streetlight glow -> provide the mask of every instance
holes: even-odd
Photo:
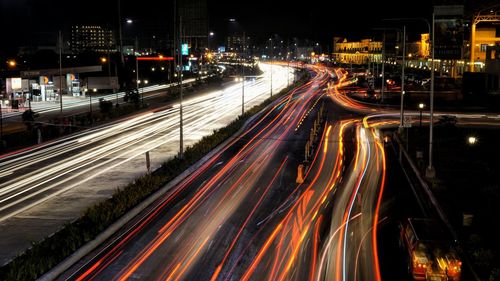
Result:
[[[424,103],[420,103],[419,105],[419,109],[424,109],[425,108],[425,104]]]
[[[478,140],[478,138],[474,136],[469,136],[467,140],[467,141],[469,145],[473,145],[477,144]]]

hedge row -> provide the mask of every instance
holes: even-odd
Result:
[[[86,243],[92,240],[118,219],[153,193],[180,174],[212,150],[239,130],[244,124],[248,118],[257,113],[290,89],[285,89],[279,94],[267,100],[262,104],[253,108],[225,127],[216,131],[211,135],[203,138],[196,144],[186,149],[184,159],[174,158],[163,164],[161,168],[151,174],[145,175],[115,192],[112,198],[97,204],[87,209],[82,216],[73,222],[65,224],[58,232],[38,243],[33,243],[31,248],[0,269],[0,280],[32,280],[41,276],[69,256]],[[304,70],[300,80],[293,87],[303,83],[309,78]]]

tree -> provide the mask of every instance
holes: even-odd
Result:
[[[130,103],[134,104],[138,109],[140,102],[140,95],[137,89],[132,89],[134,90],[127,91],[125,94],[124,98],[124,102]]]
[[[35,119],[39,117],[39,114],[30,109],[23,112],[22,117],[22,119],[28,130],[29,131],[31,131],[33,128],[35,121]]]

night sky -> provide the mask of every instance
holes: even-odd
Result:
[[[303,1],[301,6],[295,1],[269,0],[240,1],[218,0],[209,0],[210,29],[217,33],[220,41],[227,30],[228,18],[235,18],[250,36],[267,37],[272,34],[277,34],[284,38],[291,37],[305,38],[331,45],[331,38],[335,35],[357,38],[372,33],[370,28],[388,25],[381,22],[381,18],[401,17],[430,16],[433,0],[421,0],[413,2],[397,0],[375,1],[349,1],[329,0]],[[87,0],[83,1],[51,0],[0,0],[0,20],[2,24],[2,42],[0,52],[10,53],[20,45],[37,44],[49,44],[58,29],[69,30],[71,24],[98,24],[116,26],[117,18],[116,0]],[[132,18],[148,32],[166,35],[171,27],[172,0],[160,1],[145,0],[139,1],[122,1],[122,18]],[[52,38],[44,43],[44,38]]]

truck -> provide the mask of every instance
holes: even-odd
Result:
[[[460,280],[462,263],[456,249],[453,237],[443,223],[437,220],[425,218],[409,218],[399,224],[400,232],[400,244],[407,256],[409,274],[416,280],[445,280],[456,281]]]

